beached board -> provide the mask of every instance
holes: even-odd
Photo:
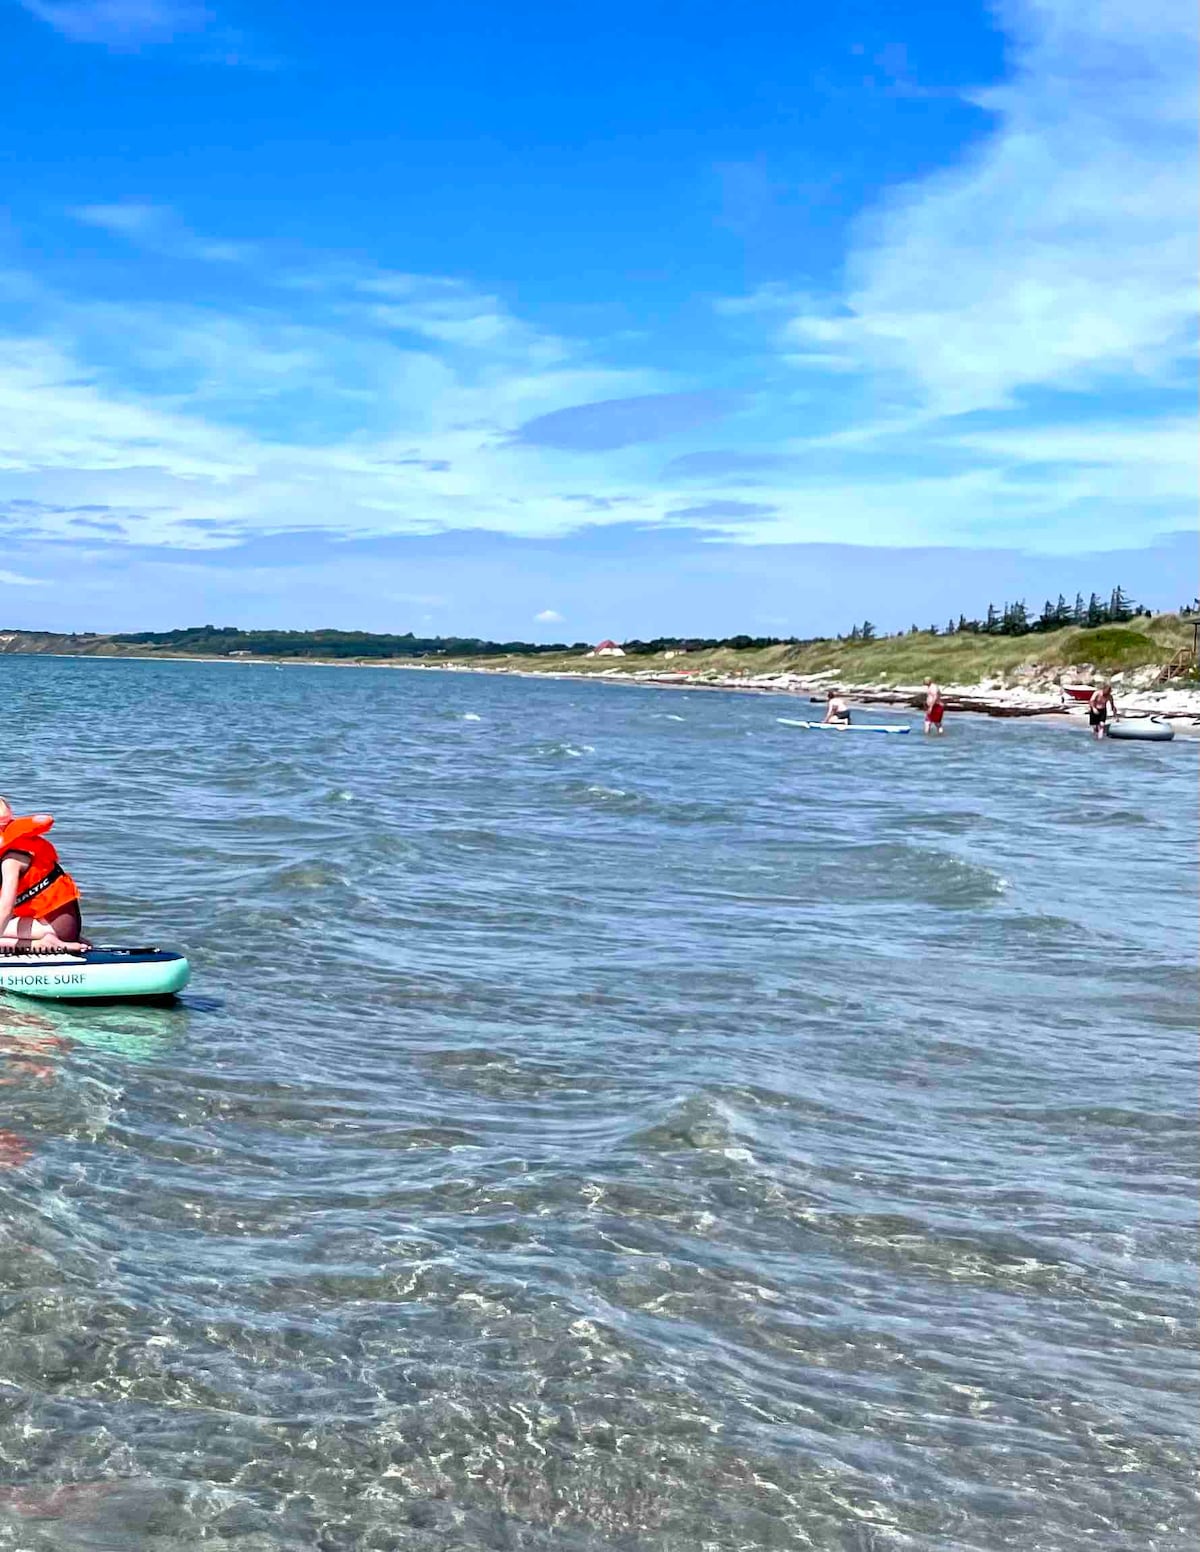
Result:
[[[181,990],[190,978],[190,963],[181,953],[153,948],[131,948],[97,947],[80,954],[0,954],[0,990],[22,996],[54,1000],[109,1000],[168,999]]]
[[[787,726],[810,730],[821,730],[845,732],[861,732],[904,735],[911,731],[909,727],[878,724],[863,724],[859,723],[841,724],[799,720],[779,717],[775,720]]]

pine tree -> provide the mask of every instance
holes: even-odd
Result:
[[[1054,629],[1057,622],[1057,613],[1054,605],[1048,597],[1035,627],[1042,631],[1049,631]]]
[[[852,642],[860,641],[861,635],[859,627],[856,623],[852,628],[848,638]]]
[[[948,620],[945,632],[946,635],[951,635],[956,634],[957,628],[955,622],[952,617]]]
[[[986,620],[983,626],[984,633],[991,634],[995,634],[999,630],[1000,622],[995,606],[989,602],[987,613]]]
[[[1028,633],[1030,626],[1026,606],[1024,600],[1019,600],[1012,605],[1009,611],[1008,629],[1010,634],[1021,635]]]
[[[975,622],[968,621],[963,613],[960,613],[957,629],[961,632],[969,632],[975,627]]]
[[[1090,597],[1085,618],[1085,623],[1089,628],[1097,626],[1105,622],[1107,611],[1100,602],[1097,595],[1093,592]]]
[[[876,632],[875,627],[871,621],[865,620],[860,628],[860,639],[865,642],[869,642],[876,639]]]
[[[1082,625],[1085,621],[1086,616],[1081,592],[1077,593],[1071,616],[1072,623],[1076,625]]]
[[[928,628],[928,632],[931,636],[935,637],[939,635],[939,628],[936,623],[931,623]]]
[[[1124,593],[1122,588],[1118,585],[1112,592],[1109,607],[1109,619],[1115,623],[1122,623],[1134,617],[1139,611],[1139,607]]]

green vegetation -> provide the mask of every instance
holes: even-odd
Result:
[[[1074,626],[1097,627],[1110,624],[1122,624],[1139,617],[1149,617],[1150,612],[1132,601],[1119,585],[1113,589],[1107,603],[1093,592],[1086,606],[1078,593],[1072,606],[1061,593],[1055,603],[1047,599],[1039,616],[1031,618],[1024,600],[1004,604],[1001,610],[989,603],[985,618],[968,620],[963,614],[948,623],[945,634],[965,633],[1011,636],[1055,632]],[[931,627],[931,634],[938,634],[936,627]]]
[[[362,662],[420,662],[568,673],[754,676],[777,673],[828,674],[847,684],[916,684],[927,675],[949,684],[1070,674],[1074,670],[1113,674],[1153,665],[1169,668],[1180,682],[1195,683],[1190,653],[1199,606],[1187,606],[1177,614],[1150,615],[1136,609],[1118,588],[1107,603],[1048,604],[1040,618],[1030,621],[1022,604],[991,610],[983,621],[958,620],[950,629],[917,629],[881,638],[868,620],[838,639],[799,640],[739,635],[721,640],[666,638],[624,643],[625,657],[591,657],[589,644],[496,643],[479,639],[340,631],[251,631],[207,625],[162,632],[136,632],[109,636],[11,632],[0,635],[0,652],[52,652],[93,655],[156,655]],[[1083,614],[1084,624],[1065,623],[1064,613]],[[1131,616],[1113,624],[1113,617],[1129,612]]]
[[[1127,671],[1161,661],[1162,655],[1160,646],[1150,634],[1116,626],[1102,626],[1076,635],[1071,644],[1077,648],[1086,645],[1087,660],[1100,670],[1108,672]],[[1058,661],[1070,661],[1061,655],[1066,643],[1060,645],[1056,643],[1054,651],[1058,653]],[[1047,661],[1055,662],[1054,652],[1048,655]]]
[[[293,631],[245,631],[237,628],[206,625],[163,632],[140,632],[115,635],[106,639],[117,644],[201,656],[227,656],[235,653],[269,657],[329,659],[385,659],[492,656],[498,654],[542,655],[587,650],[586,643],[541,645],[522,642],[497,643],[471,638],[418,638],[410,631],[401,636],[337,630]]]
[[[570,652],[538,658],[537,671],[626,675],[651,671],[663,674],[750,676],[788,672],[800,674],[829,673],[848,684],[918,684],[927,674],[944,683],[973,684],[987,679],[1008,680],[1027,673],[1053,677],[1077,665],[1108,673],[1154,664],[1166,665],[1178,650],[1192,645],[1192,624],[1178,615],[1142,616],[1121,625],[1065,626],[1047,635],[1028,633],[1021,635],[964,631],[947,634],[920,630],[886,638],[847,638],[776,644],[748,650],[716,645],[667,659],[663,650],[650,657],[582,658]],[[481,666],[514,668],[525,666],[512,658],[480,659]]]

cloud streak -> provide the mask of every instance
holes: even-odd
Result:
[[[518,428],[514,440],[526,445],[578,452],[605,452],[641,443],[665,440],[708,424],[729,414],[735,406],[732,397],[710,391],[638,396],[570,406],[530,420]]]
[[[1107,0],[1084,9],[1074,0],[1010,0],[1000,10],[1013,40],[1014,73],[1007,83],[977,98],[996,118],[996,132],[963,164],[897,191],[863,222],[848,264],[846,292],[817,306],[776,286],[758,294],[759,306],[787,314],[777,340],[794,365],[872,374],[896,399],[938,415],[1009,407],[1030,389],[1087,392],[1123,379],[1149,384],[1174,383],[1194,347],[1196,295],[1195,17],[1191,9],[1160,1]]]
[[[184,35],[203,32],[212,20],[212,15],[204,6],[185,0],[20,0],[23,7],[72,42],[100,44],[115,51],[134,51],[149,45],[169,43]]]
[[[190,231],[169,207],[132,203],[79,206],[69,213],[81,223],[101,230],[150,252],[213,264],[244,264],[252,262],[260,254],[256,245],[215,240],[201,237]]]

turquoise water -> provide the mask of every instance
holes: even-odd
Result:
[[[712,1549],[1180,1549],[1194,1545],[1196,1131],[1196,745],[1098,746],[1074,728],[955,718],[944,741],[810,735],[778,726],[794,700],[415,672],[0,658],[9,718],[1,789],[20,809],[49,808],[97,941],[161,941],[193,956],[195,981],[174,1010],[84,1009],[0,1000],[0,1550],[230,1547],[238,1552]]]

